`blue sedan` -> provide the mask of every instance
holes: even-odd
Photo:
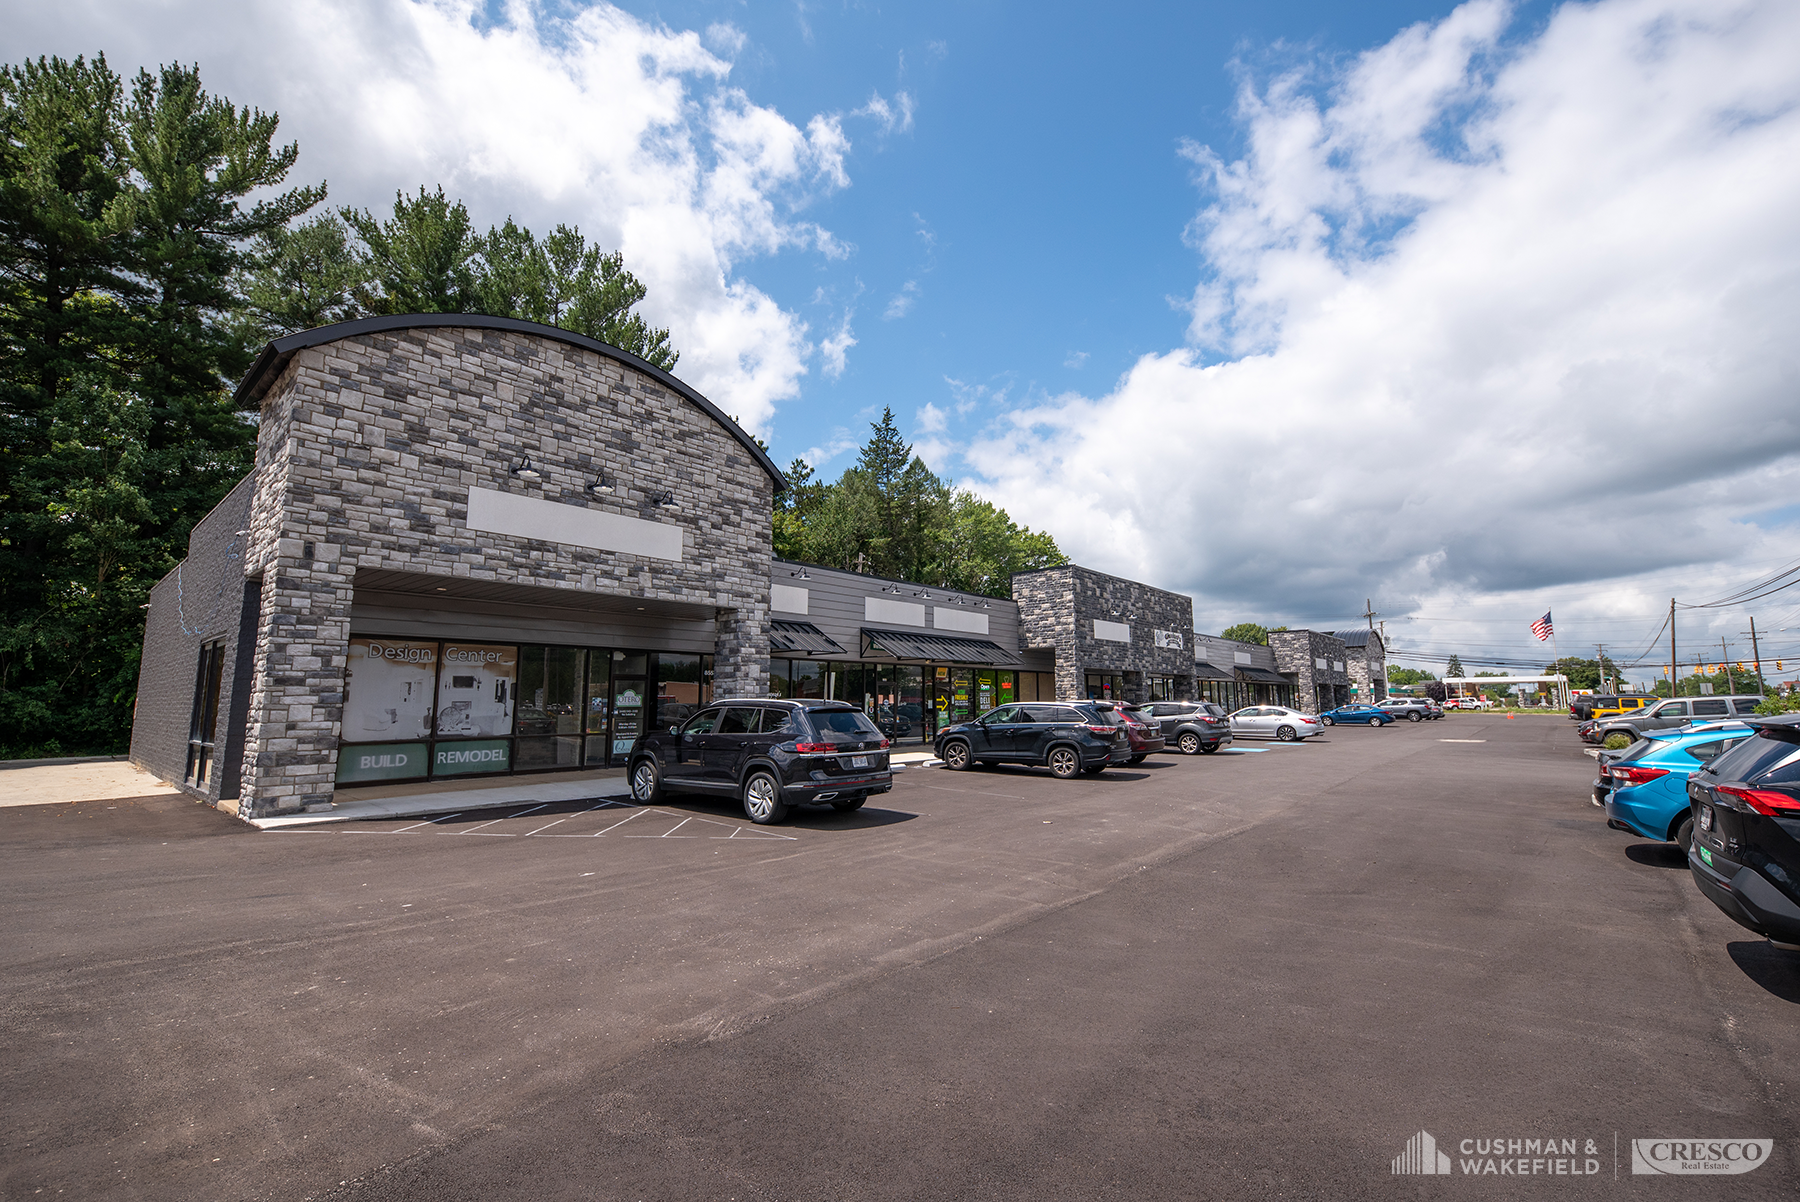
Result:
[[[1393,721],[1393,715],[1375,706],[1351,703],[1323,712],[1320,717],[1321,721],[1328,726],[1339,724],[1365,724],[1377,727],[1385,726]]]
[[[1753,733],[1748,726],[1735,722],[1653,732],[1600,771],[1612,788],[1605,801],[1608,826],[1659,841],[1671,841],[1686,849],[1691,841],[1692,823],[1686,782],[1689,775],[1720,753]]]

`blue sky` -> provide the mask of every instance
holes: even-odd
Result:
[[[1451,650],[1540,658],[1527,624],[1551,608],[1565,651],[1602,641],[1649,665],[1669,599],[1709,600],[1800,560],[1800,71],[1800,7],[1787,0],[1593,0],[1589,3],[1181,4],[1097,8],[987,3],[906,6],[451,0],[68,0],[9,12],[0,45],[5,58],[104,51],[118,69],[195,60],[218,93],[276,112],[301,147],[299,178],[329,178],[334,203],[381,207],[399,190],[440,182],[485,224],[512,215],[539,230],[563,220],[624,251],[683,355],[678,373],[768,439],[781,463],[802,454],[834,478],[885,404],[932,465],[1056,538],[1082,564],[1192,594],[1202,630],[1246,619],[1330,629],[1355,623],[1369,597],[1409,656],[1438,666]],[[1720,608],[1683,616],[1683,646],[1739,639],[1750,613]],[[1758,624],[1800,645],[1800,597],[1759,601]]]

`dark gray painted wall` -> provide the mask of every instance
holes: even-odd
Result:
[[[987,639],[1015,656],[1006,666],[1049,671],[1049,665],[1038,666],[1044,656],[1035,656],[1030,664],[1017,655],[1021,647],[1018,605],[1014,602],[950,590],[931,589],[837,569],[776,559],[771,565],[771,618],[808,621],[845,648],[842,656],[815,655],[809,658],[862,659],[860,630],[865,627],[956,638]],[[871,620],[866,617],[866,601],[872,597],[879,603],[898,602],[924,607],[924,626],[892,620]],[[987,633],[937,626],[937,611],[943,611],[950,619],[979,615],[987,618]],[[774,598],[785,598],[785,589],[806,590],[806,612],[783,608]],[[779,657],[785,654],[777,649],[770,654]],[[898,587],[898,593],[882,591]]]
[[[140,669],[129,758],[135,764],[211,803],[236,797],[239,776],[235,763],[226,771],[232,745],[241,754],[251,644],[242,643],[246,589],[242,556],[252,494],[252,477],[241,482],[190,533],[188,557],[152,589]],[[200,648],[216,639],[225,643],[218,717],[214,732],[215,760],[206,789],[192,789],[183,782]]]

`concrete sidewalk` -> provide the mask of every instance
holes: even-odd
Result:
[[[181,790],[122,759],[70,763],[34,764],[17,768],[0,767],[0,807],[52,804],[65,804],[178,794]]]

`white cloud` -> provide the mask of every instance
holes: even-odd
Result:
[[[839,379],[847,368],[847,351],[858,342],[852,333],[851,322],[855,311],[847,310],[836,333],[821,342],[820,351],[825,363],[824,372],[830,378]]]
[[[910,131],[913,125],[915,102],[908,92],[901,90],[896,93],[892,102],[887,101],[877,92],[872,93],[870,101],[863,107],[853,111],[851,115],[871,118],[875,121],[881,134]]]
[[[1733,519],[1789,501],[1800,478],[1800,349],[1800,7],[1747,0],[1609,0],[1559,8],[1539,32],[1509,36],[1502,4],[1477,0],[1435,24],[1418,24],[1334,74],[1321,63],[1241,92],[1246,149],[1238,160],[1188,148],[1213,198],[1188,232],[1204,259],[1190,346],[1143,357],[1105,397],[1061,396],[1006,413],[966,454],[988,494],[1020,520],[1052,531],[1078,561],[1196,593],[1202,615],[1352,617],[1368,595],[1392,615],[1423,604],[1519,606],[1530,620],[1563,595],[1602,609],[1650,602],[1675,580],[1704,592],[1728,564],[1792,553],[1782,536]]]
[[[920,293],[920,286],[916,280],[908,280],[898,292],[891,299],[883,314],[883,320],[894,320],[905,316],[910,312],[917,300]]]
[[[831,436],[822,444],[808,448],[801,456],[817,472],[823,466],[846,452],[860,447],[860,441],[851,434],[847,428],[839,427],[833,429]]]
[[[1070,352],[1064,361],[1063,366],[1072,369],[1079,369],[1084,366],[1090,356],[1089,352],[1081,351]]]
[[[536,229],[568,220],[603,245],[618,246],[648,288],[647,316],[672,330],[682,376],[753,428],[765,430],[777,402],[796,394],[812,351],[804,322],[733,272],[735,263],[789,249],[842,257],[849,249],[799,214],[812,199],[850,184],[844,164],[850,145],[836,116],[814,115],[803,128],[726,83],[731,64],[717,55],[742,49],[742,34],[729,24],[709,26],[705,36],[643,21],[605,4],[574,12],[512,0],[496,20],[475,0],[332,0],[303,6],[270,0],[182,0],[151,5],[93,2],[27,7],[9,14],[0,42],[8,62],[43,53],[92,53],[100,29],[112,64],[126,73],[161,62],[198,61],[211,91],[282,114],[281,137],[298,141],[302,152],[293,180],[330,179],[332,203],[381,207],[398,191],[441,183],[484,224],[512,215]]]

